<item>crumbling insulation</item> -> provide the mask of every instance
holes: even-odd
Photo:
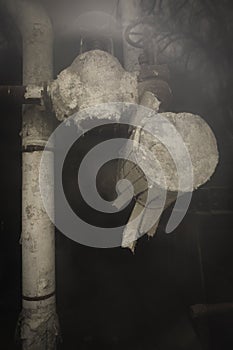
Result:
[[[129,73],[124,70],[117,59],[108,53],[100,50],[95,50],[84,53],[76,58],[70,67],[61,72],[56,80],[50,84],[49,90],[54,110],[58,119],[63,120],[81,109],[83,109],[103,103],[118,102],[128,102],[137,103],[138,99],[137,82],[137,73]]]
[[[72,65],[61,73],[55,81],[51,84],[49,93],[57,118],[62,120],[79,111],[75,118],[75,122],[79,128],[89,115],[85,112],[86,108],[106,103],[106,113],[101,109],[99,119],[110,118],[110,114],[117,114],[117,104],[115,110],[113,102],[138,103],[138,91],[141,86],[138,82],[138,73],[128,73],[121,66],[117,59],[105,52],[97,50],[83,54],[76,58]],[[215,138],[211,130],[204,120],[197,116],[187,113],[174,113],[169,112],[159,114],[170,122],[175,127],[190,155],[194,179],[191,188],[179,188],[179,180],[176,167],[172,155],[167,151],[166,146],[155,140],[150,135],[139,129],[134,132],[131,139],[135,139],[154,154],[163,168],[166,180],[167,197],[164,209],[174,202],[178,193],[192,192],[209,180],[215,169],[218,162],[218,152]],[[139,168],[126,161],[120,163],[118,178],[126,178],[134,185],[136,204],[131,217],[135,217],[144,208],[147,194],[147,184]],[[140,104],[157,112],[159,112],[160,102],[150,91],[141,91]],[[148,155],[147,150],[144,155],[137,155],[137,149],[134,149],[135,164],[143,164],[153,179],[155,171],[155,165]],[[153,210],[147,209],[140,225],[141,233],[147,233],[152,236],[155,232],[155,227],[158,223],[149,229],[151,220],[154,216]],[[139,227],[131,227],[129,233],[126,226],[122,246],[134,246],[132,237],[138,237]],[[139,125],[143,115],[135,115],[132,119],[133,125]],[[160,131],[169,142],[169,135],[165,125]],[[182,162],[182,152],[178,150],[172,150]],[[156,113],[154,117],[155,128],[161,129],[160,122],[156,123]],[[158,177],[156,181],[158,187],[164,188]],[[96,107],[94,116],[98,118],[97,112]],[[187,165],[184,161],[183,168],[185,169]],[[120,114],[118,120],[120,121]]]

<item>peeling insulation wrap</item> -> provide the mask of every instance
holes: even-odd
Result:
[[[100,120],[113,120],[117,123],[124,123],[130,125],[133,131],[130,141],[136,143],[130,153],[130,161],[127,147],[122,152],[116,177],[119,181],[125,179],[133,185],[134,191],[135,205],[128,224],[123,234],[122,246],[133,249],[135,241],[144,234],[153,235],[163,211],[180,196],[186,193],[191,193],[210,179],[215,170],[218,160],[218,152],[215,138],[211,130],[202,118],[188,113],[164,113],[158,114],[160,103],[152,92],[146,91],[140,95],[140,106],[138,100],[139,85],[137,80],[138,74],[126,72],[115,57],[103,51],[97,50],[84,53],[77,57],[70,67],[61,72],[57,80],[50,84],[49,91],[53,107],[58,119],[65,120],[69,117],[75,115],[74,119],[77,126],[85,131],[84,122],[93,117]],[[127,187],[125,193],[121,194],[120,199],[116,200],[115,206],[120,210],[128,201],[128,194]],[[142,219],[138,219],[143,209]],[[148,192],[150,195],[148,203]]]
[[[121,179],[126,178],[134,185],[135,197],[136,202],[129,221],[133,220],[141,211],[145,209],[143,217],[141,221],[137,227],[130,227],[126,226],[122,246],[134,249],[133,237],[136,239],[146,233],[151,237],[155,234],[162,212],[171,204],[176,201],[177,197],[192,192],[208,181],[213,174],[218,163],[218,152],[216,140],[212,131],[205,121],[199,116],[188,113],[181,113],[177,114],[168,112],[159,114],[154,113],[153,128],[149,127],[151,133],[145,131],[147,125],[142,129],[136,129],[132,135],[132,139],[137,142],[133,154],[135,161],[134,163],[126,161],[120,163],[119,175]],[[148,188],[148,179],[152,179],[150,186],[154,188],[154,203],[147,206]],[[158,210],[162,211],[154,225],[151,225]],[[165,196],[164,203],[159,196]],[[150,106],[155,105],[154,100],[150,103]],[[139,152],[138,143],[142,146]],[[160,140],[154,136],[159,134]],[[146,176],[142,170],[146,168]],[[137,124],[136,120],[138,116],[135,116],[135,123]]]

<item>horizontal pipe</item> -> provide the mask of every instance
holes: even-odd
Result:
[[[192,306],[191,307],[191,314],[192,318],[197,318],[206,317],[214,315],[217,315],[229,313],[233,313],[233,303],[221,303],[219,304],[199,304]]]
[[[27,87],[25,86],[0,86],[0,100],[12,101],[23,104],[41,104],[41,98],[37,97],[38,98],[32,97],[27,97]]]

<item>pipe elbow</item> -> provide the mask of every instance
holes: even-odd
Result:
[[[24,85],[41,83],[52,79],[53,75],[53,30],[51,20],[43,7],[37,2],[26,0],[5,0],[4,5],[7,12],[13,19],[17,26],[22,37],[23,65],[23,81]]]
[[[52,36],[53,33],[51,21],[43,6],[36,2],[27,0],[5,0],[4,5],[8,13],[13,19],[16,23],[19,29],[19,30],[23,37],[32,35],[33,32],[36,26],[41,28],[41,34],[50,35]]]

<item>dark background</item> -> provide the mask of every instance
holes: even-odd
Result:
[[[165,235],[164,230],[171,208],[164,213],[156,237],[150,240],[144,237],[138,243],[135,256],[128,250],[118,248],[106,250],[88,248],[73,242],[60,233],[56,232],[57,294],[57,307],[63,340],[58,349],[148,349],[174,350],[181,349],[233,350],[233,313],[226,314],[193,321],[190,315],[190,305],[202,303],[212,303],[233,302],[233,157],[232,81],[233,73],[231,62],[232,58],[231,17],[232,5],[230,1],[203,1],[208,17],[215,20],[213,37],[204,48],[207,56],[213,64],[216,74],[214,79],[207,75],[201,80],[194,67],[189,74],[185,71],[182,72],[171,65],[172,80],[171,84],[174,94],[173,104],[170,110],[198,113],[210,124],[217,138],[220,152],[220,162],[213,178],[204,186],[194,193],[191,207],[183,222],[172,235]],[[16,349],[17,345],[14,341],[14,334],[21,307],[21,257],[20,253],[21,213],[21,107],[19,103],[1,100],[1,213],[0,278],[0,349]],[[0,16],[0,85],[16,85],[21,84],[22,71],[21,42],[13,23],[2,12]],[[57,24],[55,35],[55,75],[68,66],[79,52],[79,37],[73,34],[65,37]],[[58,6],[73,8],[75,1],[63,2],[59,0],[56,5],[51,1],[46,4],[54,20],[63,15]],[[218,87],[211,96],[202,92],[208,89],[212,78],[217,83]],[[118,41],[116,54],[120,60],[122,58],[121,46]],[[98,2],[104,8],[106,2]]]

